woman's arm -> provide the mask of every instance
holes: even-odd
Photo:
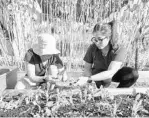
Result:
[[[92,73],[91,74],[92,71],[91,70],[92,66],[93,65],[87,62],[85,62],[84,69],[83,76],[87,77],[91,77]]]
[[[105,80],[110,79],[108,80],[112,79],[113,75],[121,68],[125,60],[127,53],[127,49],[123,47],[119,48],[115,53],[116,55],[114,60],[112,61],[111,62],[107,70],[108,71],[104,71],[95,75],[91,76],[91,78],[89,79],[96,81]]]
[[[26,64],[25,63],[26,67],[26,70],[27,74],[31,81],[36,83],[41,82],[43,82],[43,79],[46,77],[42,76],[36,76],[35,73],[35,65],[31,64],[27,62],[25,62]]]
[[[118,61],[112,61],[109,66],[107,71],[102,72],[97,74],[90,77],[90,80],[97,81],[105,80],[110,79],[112,79],[113,75],[121,68],[123,63]]]

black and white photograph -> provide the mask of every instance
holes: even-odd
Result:
[[[149,0],[0,0],[0,117],[37,117],[66,118],[118,118],[148,118],[149,116]]]

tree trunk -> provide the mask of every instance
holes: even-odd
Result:
[[[136,45],[135,58],[135,69],[138,69],[138,60],[139,56],[138,51],[138,40],[139,42],[138,38],[136,38],[135,45]]]

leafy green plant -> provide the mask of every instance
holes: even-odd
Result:
[[[140,100],[141,95],[139,94],[138,94],[135,99],[134,104],[133,102],[132,112],[132,116],[135,117],[138,115],[137,113],[144,108],[143,107],[141,104],[142,104],[142,100]]]

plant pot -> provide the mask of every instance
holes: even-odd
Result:
[[[17,67],[1,67],[0,70],[1,74],[0,75],[0,92],[1,92],[6,89],[14,89],[15,86],[17,82],[17,71],[18,71]]]

